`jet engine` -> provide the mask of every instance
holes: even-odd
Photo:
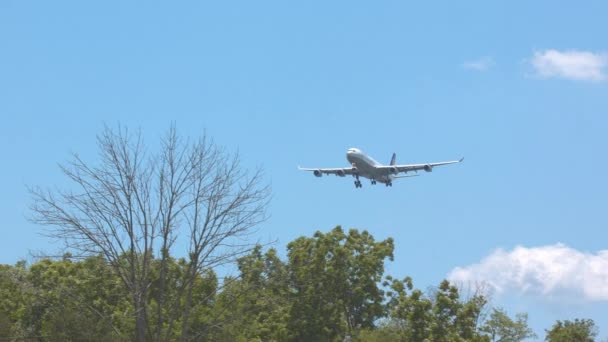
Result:
[[[314,170],[313,172],[314,176],[319,177],[323,176],[322,175],[322,172],[319,170]]]
[[[340,171],[339,169],[336,173],[336,175],[340,177],[344,177],[345,175],[345,171],[340,169]]]
[[[424,170],[427,172],[432,172],[432,166],[427,164],[427,165],[424,166]]]
[[[399,173],[398,169],[395,167],[391,167],[389,170],[390,173],[396,175]]]

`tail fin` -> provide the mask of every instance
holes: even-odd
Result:
[[[396,153],[393,153],[390,163],[390,165],[395,165],[396,161]]]

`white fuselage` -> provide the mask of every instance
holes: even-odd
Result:
[[[346,157],[350,164],[357,169],[357,175],[363,177],[383,183],[391,182],[393,179],[392,175],[383,170],[378,168],[378,166],[384,166],[372,158],[368,156],[360,150],[355,148],[352,148],[347,151]]]
[[[346,168],[303,168],[299,167],[300,170],[313,172],[314,176],[319,177],[325,174],[343,177],[348,175],[356,178],[354,182],[356,188],[361,188],[362,184],[359,178],[362,177],[370,179],[372,186],[378,182],[384,183],[388,187],[392,186],[392,181],[397,178],[414,177],[418,175],[405,175],[409,172],[417,172],[422,170],[426,172],[432,172],[434,167],[462,162],[464,158],[457,160],[430,163],[408,164],[396,164],[396,153],[393,153],[388,165],[381,164],[357,148],[349,148],[346,154],[346,157],[351,166]]]

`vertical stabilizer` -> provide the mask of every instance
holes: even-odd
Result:
[[[390,163],[390,165],[395,165],[396,161],[396,153],[393,153]]]

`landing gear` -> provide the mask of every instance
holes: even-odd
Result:
[[[361,188],[362,186],[362,184],[360,180],[359,181],[359,176],[356,174],[353,176],[357,179],[354,182],[356,188]]]
[[[393,182],[389,181],[387,182],[386,183],[387,188],[388,187],[392,187],[392,183]]]
[[[372,185],[376,185],[377,181],[372,179],[371,182]]]

